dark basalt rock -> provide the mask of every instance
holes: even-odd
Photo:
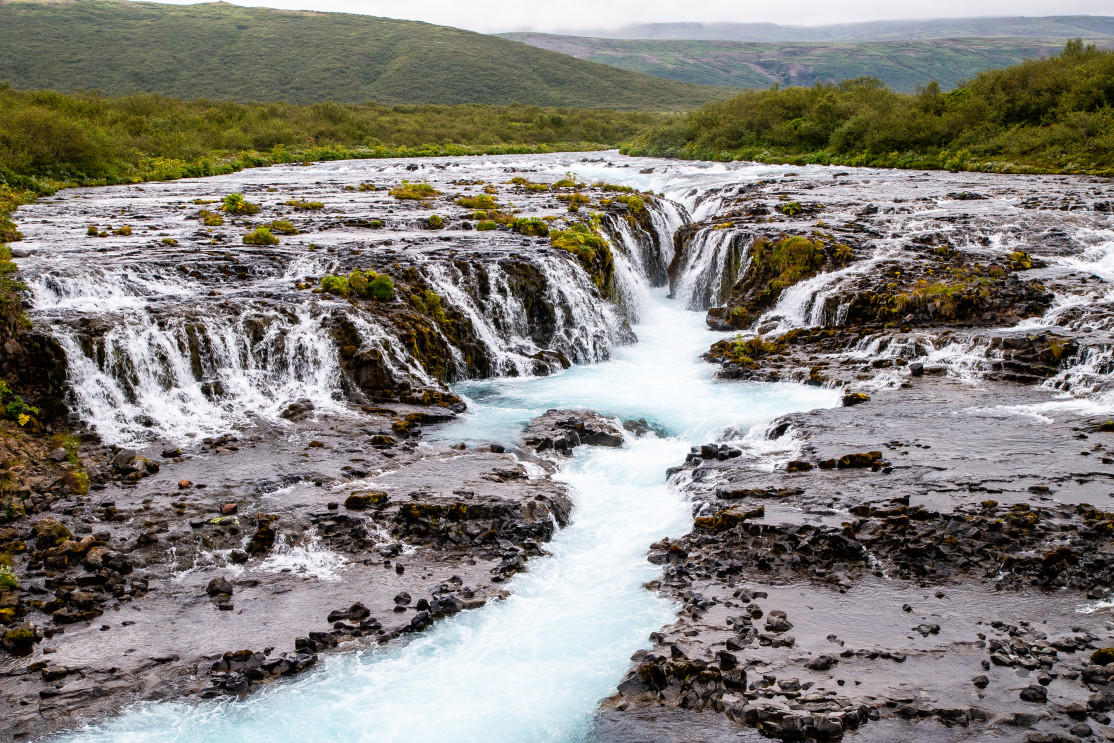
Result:
[[[552,452],[568,455],[574,447],[584,445],[614,447],[622,446],[624,439],[623,432],[609,420],[595,413],[571,410],[549,410],[544,414],[532,420],[523,432],[522,439],[524,444],[538,452]]]

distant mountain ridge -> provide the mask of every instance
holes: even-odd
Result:
[[[184,6],[114,0],[0,1],[0,79],[19,89],[99,90],[107,94],[158,93],[189,99],[286,102],[304,104],[334,101],[343,103],[514,104],[634,110],[678,110],[695,108],[711,100],[727,97],[732,91],[699,87],[578,59],[498,37],[424,23],[351,14],[286,11],[211,3]]]
[[[895,90],[909,93],[935,79],[946,90],[979,73],[1058,53],[1063,47],[1063,40],[996,38],[972,38],[879,42],[785,42],[763,43],[715,40],[707,41],[651,39],[636,40],[577,37],[543,34],[514,33],[506,36],[542,48],[630,70],[695,84],[764,89],[773,85],[810,85],[868,76],[878,77]],[[1098,39],[1099,46],[1114,46],[1114,39]]]
[[[987,38],[1004,37],[1055,40],[1079,37],[1087,39],[1114,38],[1114,16],[1069,15],[1041,17],[990,17],[876,21],[815,26],[796,26],[767,23],[666,23],[634,24],[615,29],[580,30],[559,34],[580,37],[622,39],[720,40],[758,42],[833,42],[904,41],[947,38]]]

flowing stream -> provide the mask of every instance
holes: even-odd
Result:
[[[643,306],[638,344],[623,349],[609,362],[575,367],[555,376],[474,382],[458,387],[470,400],[472,413],[434,435],[446,440],[512,440],[525,421],[551,407],[582,406],[624,419],[643,418],[662,434],[632,439],[621,449],[582,448],[558,476],[573,488],[576,507],[571,524],[549,544],[552,556],[531,561],[529,570],[508,584],[512,597],[446,621],[402,647],[335,657],[309,679],[272,688],[241,703],[159,704],[140,708],[105,726],[64,738],[83,742],[294,741],[576,741],[590,739],[597,701],[611,693],[629,666],[631,652],[648,645],[648,634],[672,620],[676,607],[641,586],[659,573],[645,558],[646,548],[658,538],[683,535],[691,524],[690,508],[680,491],[666,482],[665,466],[682,460],[691,445],[722,437],[743,437],[780,413],[836,404],[835,391],[795,385],[720,384],[712,379],[713,368],[698,358],[709,342],[702,316],[655,295]]]
[[[642,420],[653,432],[613,450],[580,446],[556,476],[570,486],[575,506],[571,523],[546,547],[550,552],[508,583],[509,598],[443,621],[404,645],[330,656],[316,672],[294,682],[274,684],[240,701],[150,704],[60,740],[86,743],[393,741],[569,742],[591,740],[596,711],[630,667],[630,655],[676,616],[677,607],[642,587],[661,573],[645,556],[651,542],[688,531],[693,513],[678,483],[667,482],[665,468],[681,463],[692,445],[737,440],[771,466],[787,444],[765,441],[765,423],[782,414],[838,404],[837,391],[799,385],[717,382],[701,355],[717,337],[705,325],[703,310],[719,302],[737,278],[753,234],[709,223],[693,236],[668,300],[663,289],[678,227],[727,211],[749,184],[805,175],[808,189],[827,188],[824,220],[856,218],[846,205],[858,186],[830,169],[730,164],[680,164],[608,155],[593,159],[571,156],[430,161],[420,167],[447,192],[466,177],[505,182],[508,173],[541,173],[552,180],[571,169],[587,181],[608,180],[664,194],[652,215],[653,229],[636,234],[620,219],[605,224],[616,247],[616,288],[611,303],[600,302],[589,279],[568,255],[505,231],[480,236],[456,227],[435,235],[380,191],[354,190],[366,180],[394,183],[415,168],[402,161],[342,163],[264,169],[200,181],[90,191],[77,189],[29,208],[25,230],[36,253],[21,267],[35,293],[34,320],[54,335],[67,353],[73,408],[111,444],[168,440],[186,445],[205,434],[254,425],[290,427],[280,416],[290,402],[306,400],[324,420],[350,410],[332,332],[343,323],[396,377],[429,382],[389,329],[339,299],[290,289],[293,281],[363,266],[362,250],[403,259],[472,323],[494,378],[455,384],[469,411],[452,424],[426,430],[426,439],[447,443],[514,442],[525,423],[550,408],[584,407],[621,420]],[[939,196],[921,198],[927,180],[899,173],[864,171],[874,193],[894,195],[885,228],[864,239],[862,260],[794,287],[755,324],[773,331],[822,324],[841,311],[836,290],[886,262],[902,260],[894,240],[918,229],[920,215],[951,209],[949,178],[989,189],[992,175],[934,176]],[[219,247],[218,235],[197,228],[194,204],[242,189],[274,213],[293,195],[327,201],[330,217],[295,215],[304,232],[273,248]],[[1020,248],[1052,218],[985,201],[961,207],[977,214],[978,249],[992,255]],[[550,336],[542,339],[517,287],[529,262],[545,280],[532,299],[554,310]],[[1107,232],[1095,232],[1093,250],[1081,257],[1047,257],[1105,278],[1111,243]],[[87,239],[86,222],[122,221],[125,210],[144,235]],[[578,364],[551,376],[533,376],[539,350],[549,348]],[[1073,374],[1108,378],[1109,345],[1098,345]],[[565,208],[542,193],[514,195],[525,214]],[[380,233],[341,221],[370,214],[384,216],[391,229]],[[1088,301],[1083,295],[1062,298],[1039,326]],[[1037,226],[1003,239],[1001,221],[1022,219]],[[1011,186],[1042,189],[1042,182],[1014,179]],[[467,273],[452,255],[475,259]],[[881,353],[867,344],[864,359]]]

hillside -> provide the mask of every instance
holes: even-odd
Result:
[[[994,38],[844,43],[763,43],[732,41],[658,40],[654,39],[636,40],[579,37],[529,33],[504,35],[534,46],[617,67],[688,83],[745,88],[764,88],[775,84],[808,86],[818,82],[834,82],[868,75],[877,77],[896,90],[909,93],[935,79],[947,90],[983,71],[1013,65],[1027,59],[1051,56],[1063,47],[1062,41]],[[1114,45],[1114,39],[1101,41],[1099,46]]]
[[[788,87],[746,91],[727,101],[713,103],[695,112],[671,116],[622,151],[631,154],[707,159],[959,170],[1077,172],[1114,175],[1114,51],[1101,50],[1078,40],[1068,41],[1061,54],[979,74],[960,88],[946,93],[932,83],[913,95],[894,92],[872,77],[810,87]]]
[[[723,40],[765,42],[901,41],[949,38],[978,38],[999,37],[1062,40],[1075,37],[1093,39],[1114,37],[1114,16],[1050,16],[1046,17],[995,17],[876,21],[816,26],[792,26],[769,23],[662,23],[629,25],[621,28],[580,31],[575,35],[598,38],[696,40]]]
[[[159,93],[188,99],[203,98],[242,101],[280,101],[305,104],[325,101],[452,104],[457,103],[512,104],[649,110],[688,109],[727,95],[726,91],[701,88],[569,57],[502,38],[429,24],[348,14],[282,11],[215,3],[181,6],[106,0],[29,2],[0,1],[0,79],[19,89],[98,90],[108,94]]]

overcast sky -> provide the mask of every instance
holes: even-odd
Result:
[[[987,16],[1031,16],[1081,14],[1108,15],[1113,12],[1111,0],[938,0],[895,3],[890,0],[796,0],[792,2],[771,2],[767,0],[542,0],[484,0],[480,3],[457,0],[265,0],[256,2],[237,0],[238,5],[345,12],[424,21],[485,32],[521,30],[551,31],[614,28],[634,23],[673,22],[769,22],[793,25],[814,25],[888,19]],[[168,0],[180,4],[190,4],[181,0]]]

